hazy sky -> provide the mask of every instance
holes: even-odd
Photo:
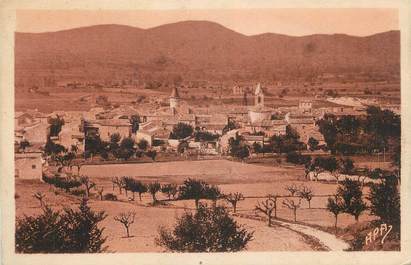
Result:
[[[203,20],[214,21],[240,33],[251,35],[268,32],[299,36],[320,33],[330,34],[335,33],[343,33],[351,35],[363,36],[386,31],[399,29],[398,13],[396,9],[374,9],[358,8],[354,9],[348,8],[333,9],[329,8],[319,9],[302,9],[260,9],[192,10],[166,10],[152,11],[144,10],[122,11],[88,11],[84,10],[62,11],[51,11],[43,10],[39,11],[25,10],[17,10],[17,32],[44,32],[100,24],[120,24],[134,26],[142,28],[149,28],[164,24],[187,20]]]

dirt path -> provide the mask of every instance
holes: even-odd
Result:
[[[312,247],[310,243],[306,241],[302,235],[298,233],[284,227],[279,226],[273,227],[269,227],[265,224],[259,221],[246,218],[235,217],[235,219],[239,224],[244,226],[248,231],[254,231],[254,240],[250,241],[247,246],[247,251],[312,251]]]
[[[338,238],[333,234],[316,229],[309,226],[295,223],[287,222],[276,219],[272,221],[274,229],[280,227],[287,229],[305,236],[309,243],[311,243],[312,250],[317,250],[340,251],[344,251],[350,247],[348,243]],[[238,218],[252,220],[256,222],[266,222],[266,218],[258,216],[253,216],[241,214],[234,215]]]
[[[304,234],[318,239],[319,241],[331,251],[341,251],[345,250],[349,248],[349,244],[343,240],[339,239],[334,235],[311,227],[299,224],[285,222],[277,220],[274,221],[274,222],[284,227]]]

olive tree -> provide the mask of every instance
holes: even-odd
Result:
[[[156,193],[160,191],[161,190],[161,186],[159,182],[156,181],[156,182],[149,183],[147,187],[148,187],[148,192],[152,195],[153,201],[153,203],[156,203],[157,202]]]
[[[126,236],[127,238],[130,237],[129,229],[132,224],[134,223],[135,219],[136,212],[131,211],[126,213],[123,212],[119,214],[120,215],[114,217],[114,220],[121,223],[125,227],[126,231]]]
[[[225,200],[231,204],[233,208],[234,213],[236,213],[237,203],[242,200],[244,200],[244,197],[242,193],[237,192],[235,193],[230,193],[223,196]]]
[[[286,199],[282,202],[283,206],[284,206],[292,210],[293,212],[294,218],[294,222],[298,221],[297,220],[297,209],[300,208],[301,203],[301,199],[298,199],[297,203],[296,200],[292,199]]]
[[[274,218],[277,218],[277,201],[278,197],[275,195],[268,195],[268,198],[263,201],[259,202],[258,200],[256,207],[255,205],[255,210],[261,212],[268,217],[268,226],[271,226],[272,222],[272,215],[274,211]]]
[[[220,206],[208,208],[206,205],[200,204],[198,210],[194,212],[185,212],[183,216],[177,219],[175,227],[170,231],[163,227],[159,228],[159,235],[155,240],[157,245],[162,246],[173,252],[233,252],[240,251],[246,248],[247,244],[253,239],[253,232],[249,232],[244,228],[236,223],[230,216],[225,208]]]

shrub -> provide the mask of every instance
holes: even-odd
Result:
[[[17,219],[15,238],[16,245],[16,252],[23,253],[96,253],[104,251],[103,245],[107,239],[102,237],[103,228],[99,228],[98,224],[107,217],[104,212],[94,212],[87,206],[87,200],[83,200],[80,205],[79,210],[75,211],[67,208],[62,212],[53,210],[47,206],[43,207],[43,213],[37,217],[27,216],[21,219]]]
[[[169,231],[162,227],[159,232],[159,236],[156,240],[156,244],[166,247],[169,250],[175,252],[233,252],[242,250],[246,248],[247,243],[253,239],[253,232],[247,232],[247,230],[237,224],[229,215],[224,207],[218,207],[208,208],[204,205],[200,204],[198,209],[195,213],[187,212],[181,217],[177,219],[177,223],[173,230]]]
[[[104,193],[103,199],[105,200],[112,201],[116,201],[118,200],[116,195],[115,195],[111,193],[106,193],[105,195]]]

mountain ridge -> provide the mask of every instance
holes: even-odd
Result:
[[[389,73],[399,73],[400,57],[400,31],[389,31],[368,36],[352,36],[344,34],[316,34],[299,37],[273,33],[267,33],[248,36],[229,29],[215,22],[201,21],[183,21],[145,29],[129,26],[114,24],[97,25],[53,32],[35,33],[15,33],[16,78],[18,83],[39,70],[41,78],[49,77],[60,80],[69,78],[83,80],[99,80],[112,78],[121,79],[145,79],[148,74],[153,79],[164,79],[171,75],[179,75],[186,79],[232,80],[237,79],[280,79],[294,77],[298,78],[316,75],[326,72],[357,72],[361,71]]]

